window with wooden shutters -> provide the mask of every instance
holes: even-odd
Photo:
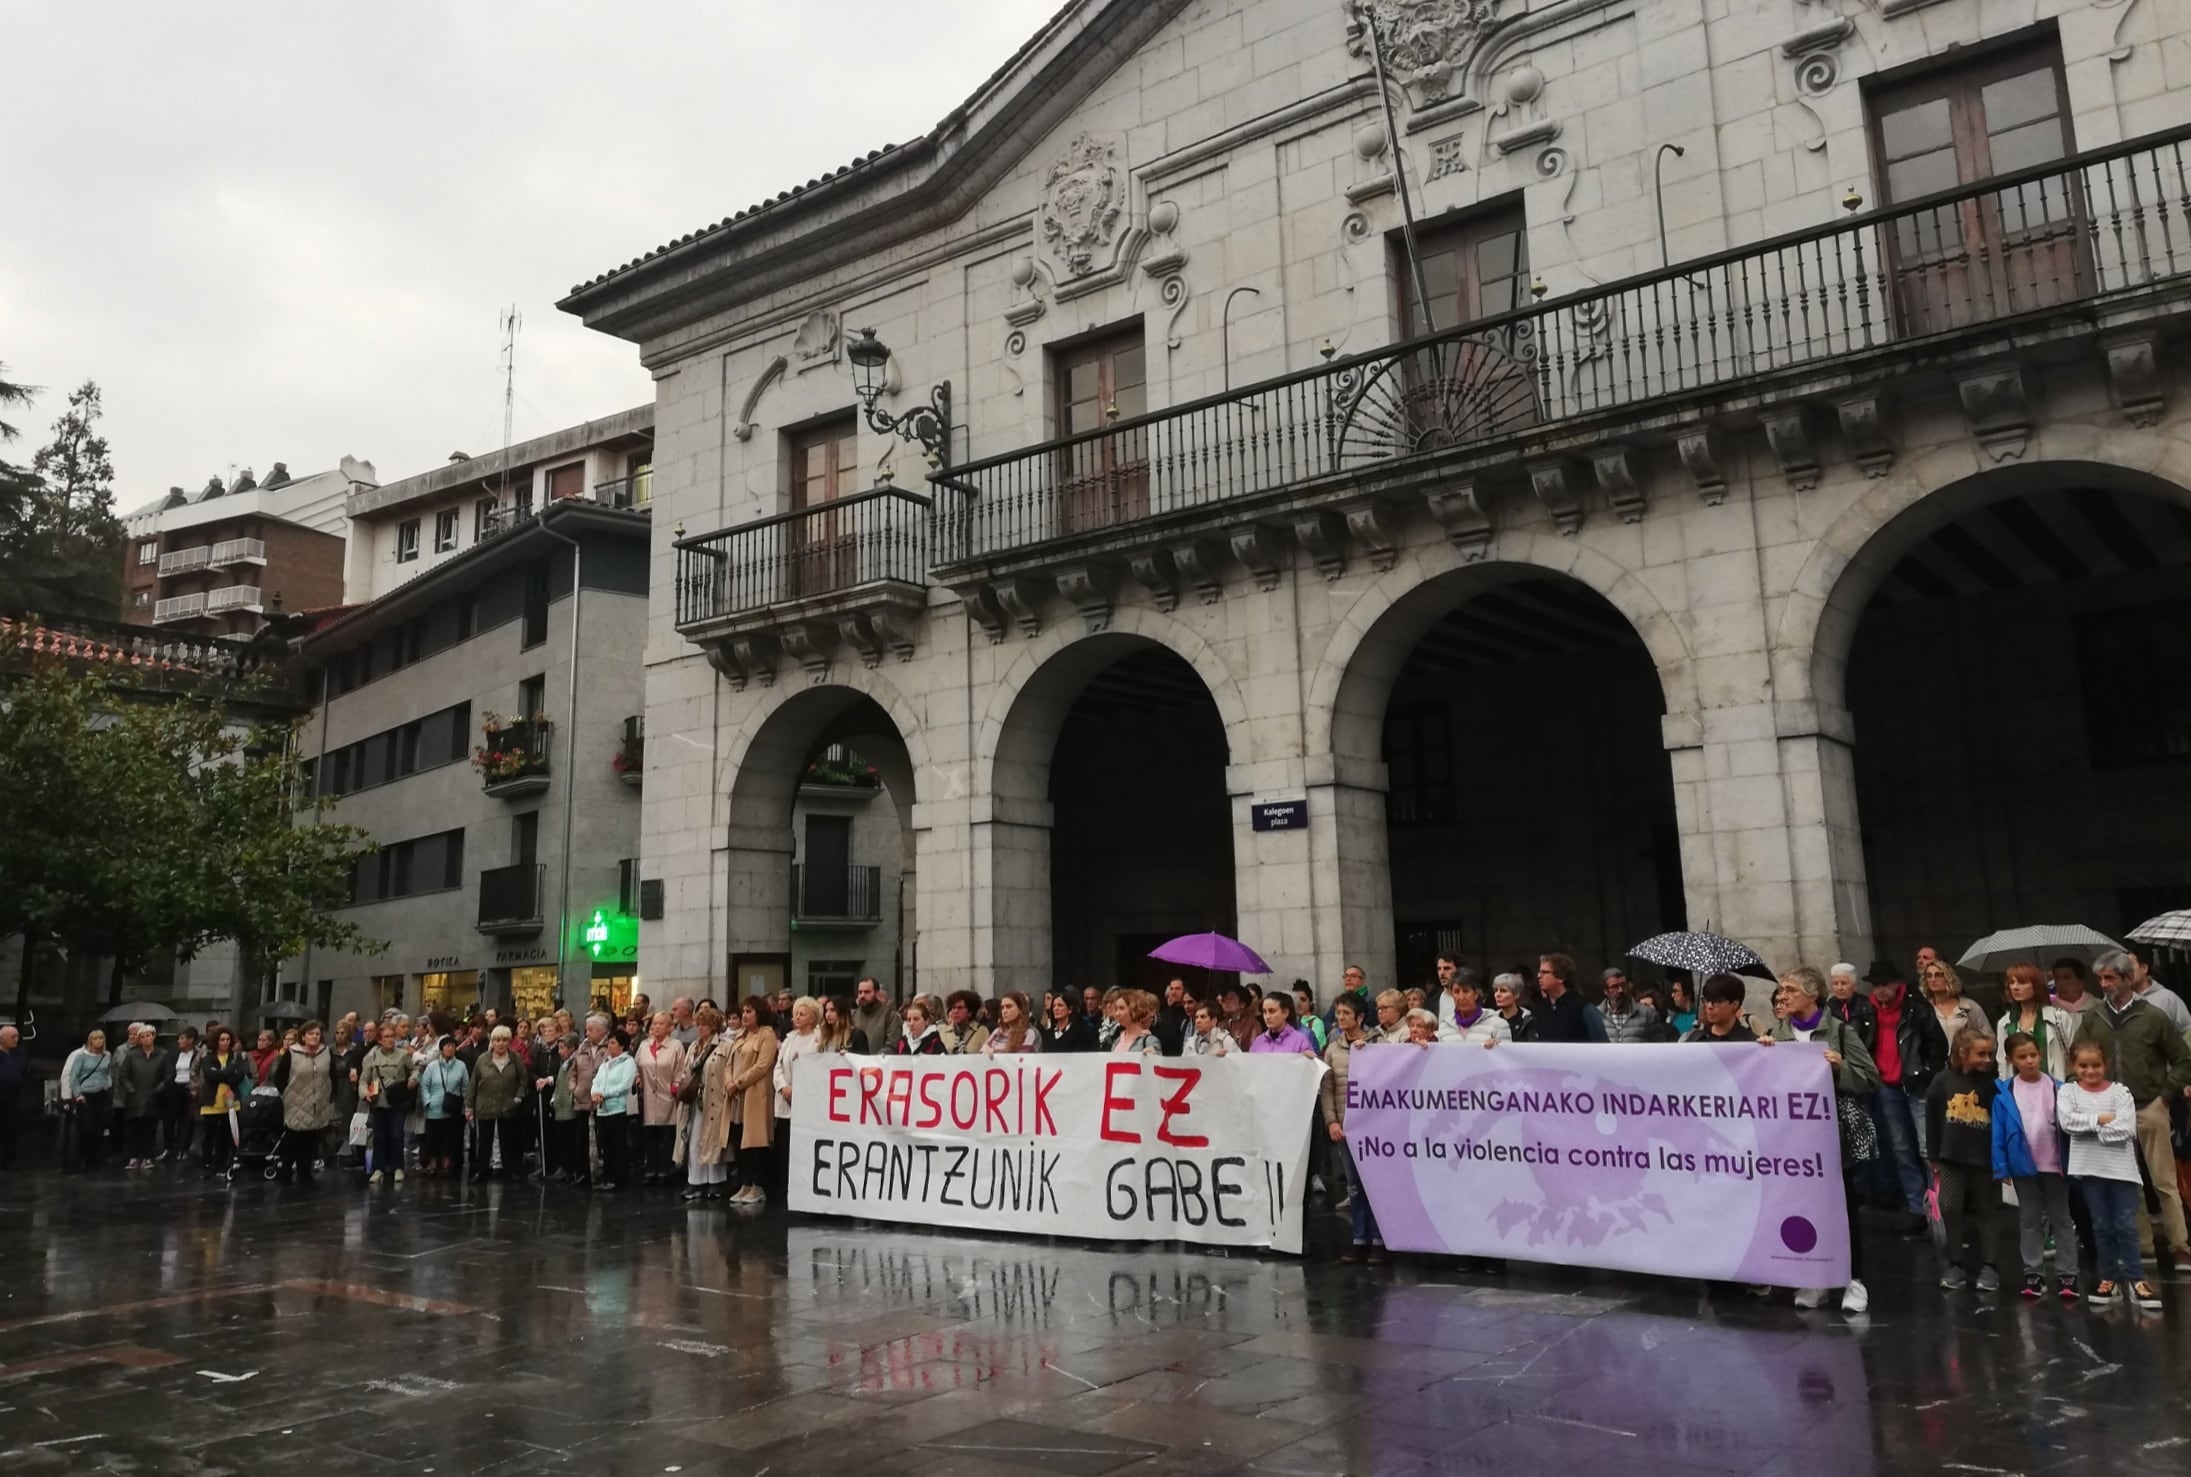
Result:
[[[585,465],[582,461],[551,469],[548,475],[547,497],[550,502],[581,496],[585,488]]]
[[[784,552],[787,593],[796,596],[817,594],[848,587],[857,581],[857,554],[851,520],[828,506],[858,490],[860,468],[856,420],[848,415],[800,429],[787,437],[791,509],[807,514],[784,523]]]
[[[1867,95],[1876,173],[1883,206],[1901,203],[2064,159],[2073,152],[2058,45],[2052,39],[2004,48],[1877,88]],[[2081,295],[2089,266],[2077,224],[2085,212],[2073,176],[2063,175],[1974,196],[1900,217],[1886,243],[1898,326],[1905,335],[1927,333],[2050,305]]]
[[[1073,437],[1141,416],[1148,412],[1146,350],[1143,327],[1137,319],[1130,327],[1053,351],[1057,396],[1057,429],[1060,437]],[[1130,429],[1097,436],[1062,450],[1060,531],[1069,533],[1114,525],[1143,517],[1149,510],[1149,455],[1147,430]]]

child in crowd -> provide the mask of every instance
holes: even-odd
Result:
[[[2042,1047],[2033,1034],[2018,1032],[2008,1035],[2003,1045],[2012,1074],[1994,1100],[1992,1133],[1995,1180],[2013,1184],[2017,1200],[2024,1297],[2035,1299],[2045,1295],[2044,1259],[2046,1229],[2051,1226],[2055,1240],[2058,1295],[2067,1303],[2077,1300],[2078,1240],[2070,1209],[2065,1142],[2056,1120],[2061,1082],[2045,1073]]]
[[[1993,1173],[1993,1109],[1999,1086],[1993,1037],[1980,1028],[1959,1030],[1950,1048],[1948,1068],[1931,1084],[1926,1097],[1927,1139],[1945,1236],[1945,1268],[1939,1285],[1954,1291],[1966,1285],[1966,1264],[1974,1252],[1980,1263],[1974,1282],[1980,1292],[1997,1291],[2003,1217]]]
[[[2098,1279],[2090,1299],[2096,1304],[2114,1303],[2127,1283],[2129,1295],[2142,1310],[2157,1311],[2163,1307],[2157,1291],[2144,1277],[2136,1228],[2136,1212],[2142,1185],[2135,1138],[2136,1107],[2127,1088],[2110,1080],[2107,1052],[2096,1042],[2079,1042],[2071,1051],[2072,1082],[2060,1087],[2056,1119],[2068,1137],[2067,1171],[2086,1200],[2096,1245]]]

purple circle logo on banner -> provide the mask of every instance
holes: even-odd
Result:
[[[1797,1254],[1807,1254],[1817,1246],[1819,1238],[1816,1228],[1810,1220],[1801,1215],[1787,1217],[1781,1224],[1780,1235],[1784,1245]]]

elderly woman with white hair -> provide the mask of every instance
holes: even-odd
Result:
[[[1858,988],[1859,975],[1854,963],[1840,962],[1833,965],[1828,978],[1828,999],[1824,1002],[1826,1010],[1836,1018],[1857,1031],[1868,1051],[1877,1052],[1878,1017],[1876,1009]]]
[[[523,1153],[519,1127],[530,1078],[530,1064],[514,1050],[512,1028],[499,1025],[490,1033],[488,1050],[475,1059],[466,1091],[466,1118],[473,1126],[472,1165],[469,1178],[474,1182],[522,1171]]]

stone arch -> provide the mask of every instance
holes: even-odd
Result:
[[[1172,652],[1195,670],[1218,710],[1234,765],[1250,759],[1248,709],[1232,672],[1215,650],[1194,629],[1173,617],[1137,606],[1115,610],[1109,629],[1094,633],[1053,628],[1025,645],[993,688],[976,734],[974,754],[987,757],[976,792],[1012,801],[1041,801],[1046,798],[1048,764],[1060,727],[1077,694],[1097,672],[1133,649],[1152,646]]]
[[[1782,603],[1772,637],[1774,693],[1780,703],[1811,703],[1824,713],[1844,712],[1846,667],[1857,625],[1874,592],[1899,560],[1935,531],[1989,503],[2065,482],[2117,491],[2137,492],[2191,506],[2191,445],[2144,429],[2065,426],[2037,431],[2023,461],[1991,465],[1968,443],[1941,447],[1873,483],[1813,544]]]
[[[1500,558],[1466,564],[1448,545],[1407,558],[1372,585],[1350,608],[1317,664],[1309,690],[1306,743],[1309,756],[1332,755],[1343,768],[1377,759],[1386,695],[1411,649],[1437,620],[1473,594],[1538,574],[1566,575],[1601,596],[1631,624],[1649,652],[1658,673],[1665,712],[1688,713],[1698,706],[1690,649],[1679,622],[1641,578],[1614,559],[1572,538],[1525,531],[1499,534],[1495,546]]]

